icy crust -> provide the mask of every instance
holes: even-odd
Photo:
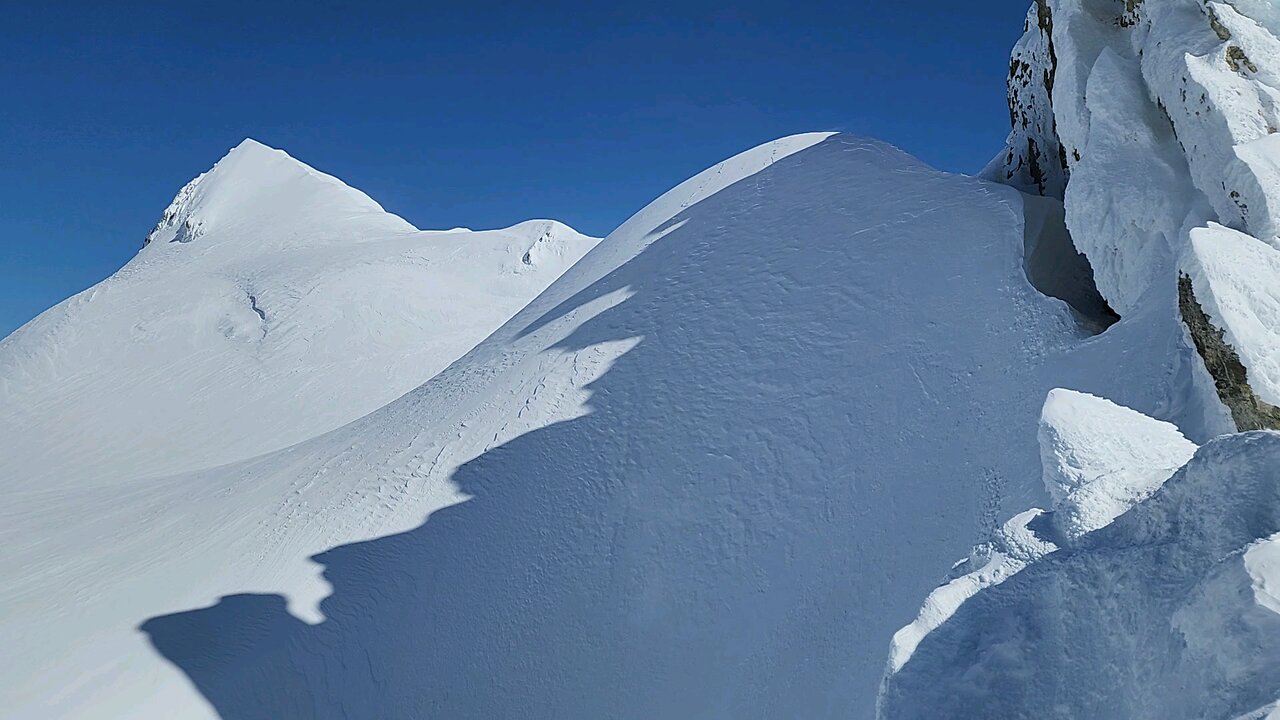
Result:
[[[1266,717],[1267,707],[1280,692],[1280,605],[1276,601],[1280,562],[1280,434],[1265,431],[1228,436],[1210,442],[1148,498],[1112,522],[1035,561],[1001,583],[988,583],[921,640],[907,662],[891,666],[882,688],[878,712],[882,718],[1047,717],[1204,718]]]

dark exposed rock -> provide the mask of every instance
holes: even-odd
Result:
[[[1237,428],[1241,432],[1266,429],[1280,429],[1280,409],[1259,399],[1248,382],[1248,372],[1236,351],[1225,339],[1223,330],[1214,327],[1195,295],[1191,277],[1182,274],[1179,278],[1179,309],[1183,320],[1189,330],[1197,350],[1214,381],[1218,397],[1230,411]]]

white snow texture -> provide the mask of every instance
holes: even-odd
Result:
[[[0,341],[0,638],[0,706],[10,718],[915,718],[1263,718],[1280,713],[1280,432],[1240,432],[1179,308],[1183,277],[1261,402],[1280,403],[1280,18],[1270,0],[1036,0],[1012,59],[1010,143],[978,178],[940,172],[883,143],[844,134],[799,134],[751,149],[677,185],[600,241],[548,220],[491,231],[419,231],[340,181],[249,140],[181,191],[129,265]]]

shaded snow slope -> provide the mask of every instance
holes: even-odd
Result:
[[[597,242],[553,221],[531,221],[504,230],[459,233],[419,232],[362,193],[277,151],[247,139],[209,171],[183,188],[139,254],[112,277],[44,313],[0,342],[0,481],[6,491],[69,489],[222,464],[291,445],[369,413],[428,379],[496,329]]]
[[[950,619],[921,640],[909,662],[887,680],[880,713],[883,718],[1043,717],[1048,718],[1114,717],[1151,719],[1264,717],[1280,691],[1280,433],[1258,432],[1223,437],[1208,444],[1149,499],[1067,548],[1049,552],[1015,574],[978,592],[957,608]]]
[[[12,549],[0,571],[22,580],[0,594],[0,616],[23,664],[2,668],[0,692],[17,717],[108,716],[123,706],[160,716],[207,714],[193,688],[224,718],[288,716],[603,717],[871,716],[888,641],[945,569],[939,559],[961,556],[1013,509],[1042,501],[1035,423],[1045,392],[1066,384],[1174,421],[1195,438],[1213,434],[1216,415],[1199,392],[1190,348],[1160,324],[1175,318],[1126,319],[1098,337],[1083,329],[1064,303],[1038,294],[1025,279],[1022,196],[1008,188],[932,170],[886,145],[846,136],[800,136],[757,148],[681,185],[623,225],[500,330],[418,390],[335,433],[251,462],[102,491],[22,496],[0,520]],[[42,671],[55,666],[78,682],[53,694]],[[50,517],[88,516],[82,527],[57,527]],[[322,584],[303,560],[312,554],[325,571]]]

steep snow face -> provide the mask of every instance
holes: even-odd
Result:
[[[1025,36],[1014,49],[1009,95],[1015,124],[1005,154],[984,172],[989,177],[1046,195],[1058,195],[1058,175],[1048,174],[1044,182],[1029,184],[1024,176],[1028,143],[1038,148],[1063,148],[1061,173],[1068,225],[1076,246],[1089,257],[1101,294],[1123,316],[1154,306],[1170,312],[1178,305],[1172,290],[1180,275],[1205,262],[1203,246],[1192,252],[1191,234],[1224,225],[1280,253],[1280,237],[1280,42],[1273,33],[1280,23],[1273,3],[1262,0],[1236,2],[1097,0],[1036,0]],[[1269,353],[1267,346],[1233,347],[1252,377],[1265,384],[1271,368],[1258,360]],[[1194,294],[1205,307],[1217,307],[1212,288],[1197,281]],[[1237,343],[1253,343],[1258,334],[1236,335]],[[1246,311],[1258,317],[1269,310],[1260,306]],[[1216,376],[1219,388],[1230,382]]]
[[[1035,431],[1041,397],[1065,384],[1179,423],[1191,436],[1212,434],[1212,413],[1197,399],[1190,348],[1158,322],[1127,318],[1099,337],[1082,329],[1065,304],[1037,293],[1025,279],[1022,195],[1008,188],[933,170],[885,145],[849,136],[785,138],[735,158],[679,186],[628,221],[502,328],[421,388],[353,424],[285,451],[223,468],[81,492],[19,495],[0,515],[6,547],[0,574],[19,580],[0,590],[0,629],[22,659],[0,668],[0,695],[16,717],[199,716],[213,709],[225,718],[273,716],[612,717],[871,716],[888,642],[943,571],[938,559],[961,556],[1012,510],[1043,501]],[[51,521],[85,516],[83,527]]]
[[[44,313],[0,343],[0,481],[6,491],[68,489],[221,464],[278,449],[327,431],[377,409],[437,373],[503,323],[598,242],[554,221],[530,221],[505,230],[455,233],[419,232],[362,193],[277,151],[248,139],[182,190],[136,257],[112,277]]]
[[[1280,692],[1280,607],[1275,598],[1280,569],[1280,433],[1258,432],[1224,437],[1210,443],[1150,497],[1108,525],[1080,538],[1072,547],[1050,552],[999,583],[990,583],[958,607],[950,619],[921,640],[907,663],[887,678],[880,705],[882,718],[1050,717],[1199,718],[1266,717]]]

